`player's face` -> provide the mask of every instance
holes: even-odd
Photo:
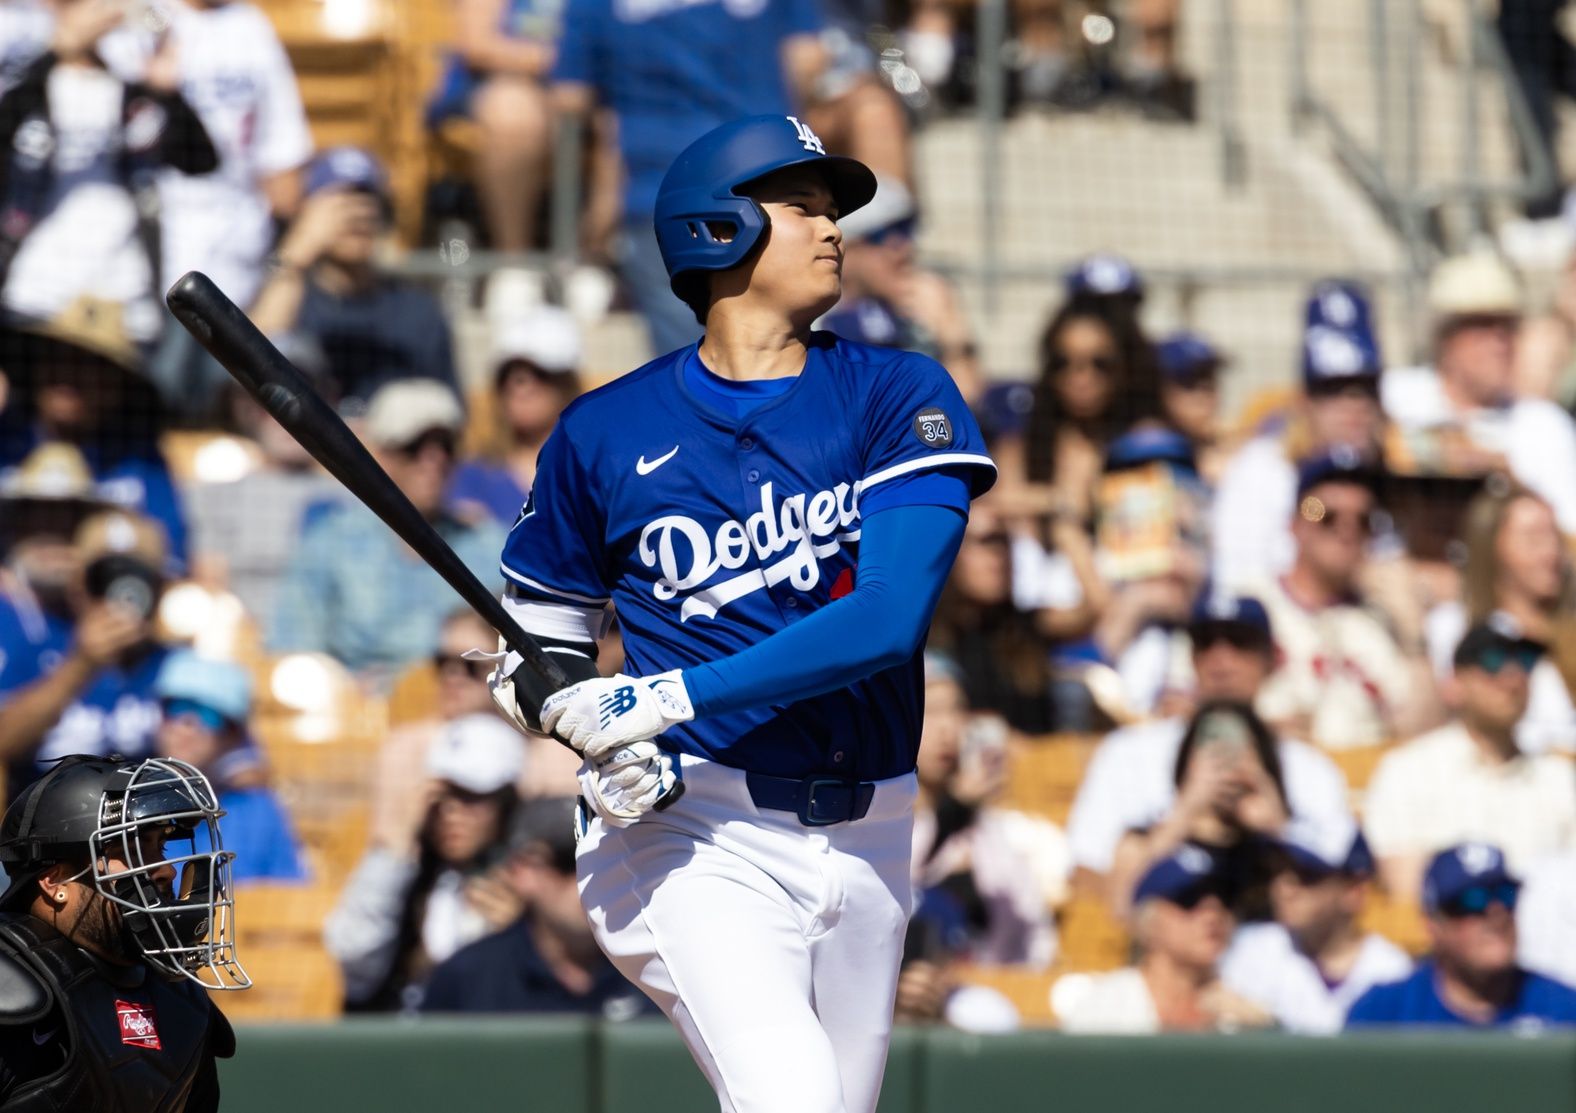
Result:
[[[833,307],[841,296],[843,252],[842,234],[836,223],[839,214],[831,193],[819,174],[807,168],[790,168],[767,177],[750,188],[750,196],[762,206],[770,223],[761,249],[746,267],[749,294],[785,311],[791,319],[811,321]]]
[[[1075,420],[1091,420],[1102,416],[1110,404],[1120,358],[1114,336],[1104,323],[1092,317],[1079,317],[1067,323],[1058,336],[1051,357],[1055,391],[1065,415]]]
[[[924,715],[916,772],[921,785],[933,791],[942,788],[958,770],[962,739],[968,716],[967,702],[961,687],[949,678],[926,683]]]
[[[1566,571],[1566,559],[1563,544],[1552,510],[1538,498],[1523,497],[1515,500],[1508,505],[1495,542],[1495,555],[1499,570],[1497,589],[1528,597],[1544,605],[1553,605],[1558,599]]]

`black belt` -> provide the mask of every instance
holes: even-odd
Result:
[[[749,795],[758,808],[794,812],[805,826],[823,826],[861,819],[868,813],[876,787],[873,782],[856,782],[834,777],[814,776],[798,779],[746,772],[746,782]]]

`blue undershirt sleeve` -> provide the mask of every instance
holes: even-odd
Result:
[[[698,717],[714,716],[765,705],[790,703],[847,686],[854,681],[907,661],[922,645],[937,601],[959,550],[967,516],[954,507],[900,504],[863,517],[855,590],[744,651],[684,671],[683,678]]]

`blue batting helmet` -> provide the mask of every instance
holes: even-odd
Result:
[[[810,128],[793,116],[761,115],[733,121],[707,133],[684,150],[668,170],[660,186],[655,207],[655,229],[662,256],[671,281],[688,272],[725,270],[742,262],[759,241],[767,225],[766,213],[755,201],[740,194],[739,189],[771,173],[793,166],[810,166],[823,175],[842,217],[868,203],[876,192],[876,177],[866,166],[854,159],[826,154],[823,143]],[[714,236],[708,222],[728,225],[733,231],[727,242]]]

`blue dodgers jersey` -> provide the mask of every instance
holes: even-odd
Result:
[[[1483,1027],[1453,1011],[1441,998],[1438,991],[1436,966],[1432,960],[1425,960],[1405,979],[1372,987],[1353,1004],[1347,1019],[1347,1028],[1380,1025]],[[1576,1026],[1576,989],[1535,973],[1523,971],[1512,1000],[1498,1012],[1491,1025],[1529,1032],[1551,1026]]]
[[[857,564],[861,493],[890,480],[939,469],[966,475],[974,497],[994,483],[995,473],[977,426],[947,372],[933,360],[913,353],[867,346],[815,333],[804,370],[790,390],[736,420],[692,395],[681,371],[694,346],[660,358],[572,403],[542,451],[532,495],[503,548],[503,570],[516,590],[532,598],[594,606],[613,600],[622,625],[627,673],[641,676],[702,664],[743,650],[853,590]],[[796,778],[818,772],[878,780],[913,770],[921,719],[923,684],[918,653],[913,660],[812,699],[697,720],[668,730],[660,739],[665,747],[755,771]]]

